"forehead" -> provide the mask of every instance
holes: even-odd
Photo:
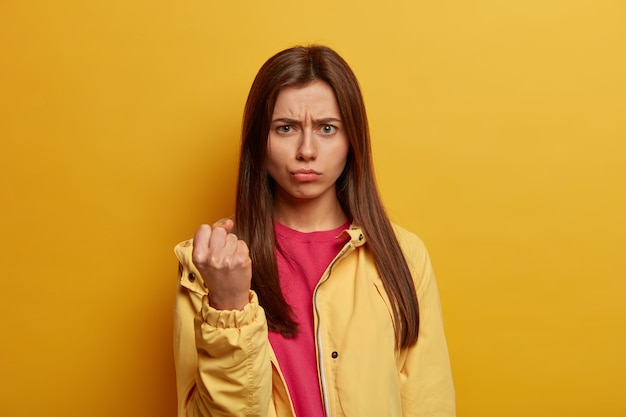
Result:
[[[321,80],[315,80],[302,86],[293,86],[287,87],[281,90],[277,98],[274,108],[274,115],[296,115],[299,113],[311,113],[338,116],[339,114],[339,109],[334,91],[327,83]]]

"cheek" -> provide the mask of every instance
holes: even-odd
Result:
[[[266,163],[267,169],[270,175],[274,177],[278,170],[284,160],[284,151],[278,146],[274,143],[273,145],[271,140],[268,140],[266,159]]]
[[[273,164],[277,158],[277,154],[278,154],[277,150],[275,146],[272,146],[271,142],[268,142],[266,158],[266,161],[268,165]]]
[[[347,141],[346,141],[340,149],[338,149],[336,154],[339,156],[340,163],[344,168],[347,162],[350,150],[350,147]]]

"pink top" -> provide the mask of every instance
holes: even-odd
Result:
[[[347,238],[338,238],[342,231],[349,227],[349,222],[336,229],[309,233],[298,232],[275,221],[274,226],[276,241],[276,252],[278,271],[281,289],[286,301],[291,307],[298,323],[300,332],[293,338],[287,339],[277,332],[269,331],[269,340],[276,355],[294,406],[297,417],[323,417],[324,415],[319,383],[315,345],[312,297],[315,288],[325,270],[347,241]]]

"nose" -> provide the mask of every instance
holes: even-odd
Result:
[[[304,161],[315,160],[317,156],[317,148],[315,143],[315,139],[312,131],[308,128],[302,130],[299,146],[297,150],[296,159]]]

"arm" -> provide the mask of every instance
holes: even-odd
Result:
[[[420,325],[417,343],[403,352],[405,359],[400,372],[400,377],[403,412],[403,416],[427,417],[452,417],[456,416],[455,405],[455,395],[446,340],[445,336],[439,295],[433,271],[427,251],[421,240],[417,239],[409,245],[410,250],[407,254],[407,260],[414,278],[419,303]]]
[[[201,276],[191,261],[191,240],[176,246],[176,253],[181,265],[181,277],[176,297],[174,324],[174,349],[177,384],[179,417],[240,416],[267,416],[271,393],[271,368],[265,316],[254,293],[249,291],[249,302],[240,310],[217,310],[209,305],[208,294]]]

